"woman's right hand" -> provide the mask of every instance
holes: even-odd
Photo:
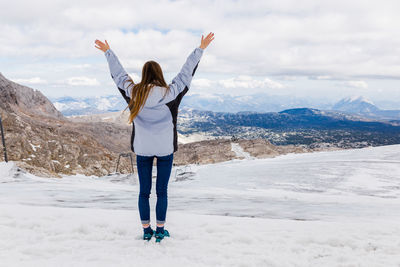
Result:
[[[206,49],[211,42],[212,41],[214,40],[214,33],[210,32],[206,37],[205,39],[203,35],[202,36],[200,48],[202,49]]]
[[[97,46],[95,46],[95,47],[104,52],[106,52],[109,48],[110,50],[110,47],[106,39],[104,44],[103,42],[102,42],[96,39],[95,42]]]

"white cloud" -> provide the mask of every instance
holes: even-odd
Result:
[[[12,79],[14,82],[22,84],[34,85],[38,85],[47,84],[47,81],[39,77],[35,77],[31,78],[22,78]]]
[[[91,68],[93,66],[90,64],[85,63],[87,64],[78,64],[73,66],[74,68],[81,69]]]
[[[202,88],[210,88],[212,85],[213,83],[214,82],[208,79],[202,78],[200,79],[193,79],[192,84],[192,86]]]
[[[233,78],[221,80],[219,81],[219,85],[223,86],[225,88],[243,88],[247,89],[264,88],[283,88],[284,86],[280,83],[267,78],[260,80],[255,79],[250,76],[240,75],[240,76]]]
[[[349,81],[345,84],[348,86],[354,88],[360,88],[364,89],[368,88],[368,83],[364,82],[366,81],[359,80],[361,81]]]
[[[321,75],[314,77],[310,77],[311,79],[320,80],[333,80],[335,79],[331,76],[327,75]]]
[[[296,0],[267,1],[259,0],[203,0],[161,1],[117,0],[113,1],[97,0],[81,1],[78,6],[67,0],[47,0],[27,1],[16,0],[3,3],[0,9],[0,58],[5,59],[0,62],[0,69],[6,69],[16,77],[20,77],[21,68],[29,69],[23,77],[43,77],[52,85],[51,79],[64,79],[38,67],[41,63],[51,61],[55,66],[54,71],[66,65],[77,65],[76,69],[70,67],[63,77],[93,77],[88,79],[68,79],[67,86],[104,84],[108,82],[106,62],[101,52],[94,48],[94,39],[107,39],[128,72],[141,73],[142,66],[148,60],[157,60],[166,74],[175,74],[181,67],[187,56],[199,43],[201,34],[214,31],[217,38],[205,52],[198,69],[205,78],[210,78],[211,82],[204,81],[193,81],[193,85],[205,88],[220,84],[228,88],[240,86],[251,89],[261,86],[268,88],[281,88],[277,77],[286,77],[284,82],[291,81],[291,77],[297,77],[292,83],[299,93],[309,94],[309,85],[316,81],[302,81],[301,77],[316,77],[317,82],[324,83],[324,87],[314,91],[322,95],[336,85],[334,80],[350,81],[367,80],[367,85],[360,83],[345,85],[355,90],[362,88],[376,91],[382,87],[373,88],[373,84],[369,79],[390,77],[400,79],[400,37],[398,33],[400,1],[392,0],[379,1],[352,0],[323,1],[303,0],[300,6]],[[225,77],[237,77],[241,75],[256,77],[269,77],[274,80],[262,80],[248,81],[238,78],[219,81]],[[390,91],[397,90],[397,86],[392,82]],[[10,68],[9,62],[13,62],[13,69]],[[330,89],[327,83],[333,84]]]
[[[67,79],[66,82],[68,85],[75,86],[95,86],[100,85],[100,84],[96,78],[91,78],[83,76],[79,76],[81,77],[72,77]]]
[[[378,0],[365,1],[361,0],[347,1],[343,0],[318,2],[310,0],[303,1],[300,8],[295,0],[269,1],[242,0],[200,1],[189,0],[183,1],[132,1],[117,0],[112,2],[99,0],[86,0],[75,6],[66,0],[53,1],[47,0],[27,1],[9,1],[1,6],[0,17],[8,23],[0,23],[1,38],[0,56],[32,56],[42,58],[57,58],[64,57],[81,58],[99,55],[93,43],[96,38],[107,38],[129,68],[140,69],[144,62],[150,58],[155,58],[161,61],[166,70],[174,72],[179,68],[188,53],[199,43],[200,34],[213,30],[216,34],[216,39],[204,56],[203,71],[235,75],[270,75],[277,72],[286,75],[303,75],[328,76],[336,73],[349,76],[366,75],[388,75],[400,77],[399,54],[400,37],[396,25],[400,24],[400,18],[395,11],[400,8],[400,1],[387,0],[384,5]],[[94,23],[93,18],[101,18]]]

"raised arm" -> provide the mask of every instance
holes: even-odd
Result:
[[[189,88],[193,76],[198,65],[203,52],[208,46],[214,38],[214,33],[209,33],[207,37],[202,36],[201,43],[200,47],[195,48],[193,52],[189,56],[178,74],[172,81],[169,85],[170,89],[168,94],[163,98],[159,102],[159,104],[164,104],[175,99],[187,86]]]
[[[95,42],[98,46],[94,46],[104,52],[110,69],[111,76],[125,100],[129,103],[130,97],[131,99],[131,94],[132,84],[126,81],[131,78],[130,77],[122,66],[117,57],[111,49],[107,42],[103,43],[97,39]]]

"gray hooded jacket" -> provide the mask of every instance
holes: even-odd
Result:
[[[168,93],[164,96],[166,88],[154,86],[151,90],[143,108],[133,121],[133,125],[131,139],[131,150],[138,155],[145,156],[165,156],[177,151],[178,147],[177,136],[177,118],[179,105],[183,96],[186,94],[190,86],[192,78],[196,70],[203,52],[202,48],[196,48],[189,56],[186,61],[181,70],[169,85],[170,89]],[[129,76],[120,63],[117,57],[110,48],[105,53],[112,77],[124,99],[129,103],[131,96],[132,85],[127,80]]]

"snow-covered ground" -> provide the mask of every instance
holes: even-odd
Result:
[[[241,146],[237,143],[235,143],[231,142],[231,149],[234,153],[235,151],[236,156],[242,159],[254,159],[256,158],[252,156],[247,152],[245,152]]]
[[[167,218],[167,228],[171,233],[171,237],[158,244],[141,240],[140,222],[137,210],[137,178],[71,176],[60,179],[41,178],[19,172],[13,163],[0,163],[0,266],[222,266],[400,266],[400,145],[364,149],[303,154],[291,154],[270,159],[253,159],[235,160],[217,164],[189,166],[185,171],[195,173],[186,179],[174,176],[178,169],[173,168],[169,190],[169,204]],[[154,222],[155,193],[152,197],[152,221]]]

